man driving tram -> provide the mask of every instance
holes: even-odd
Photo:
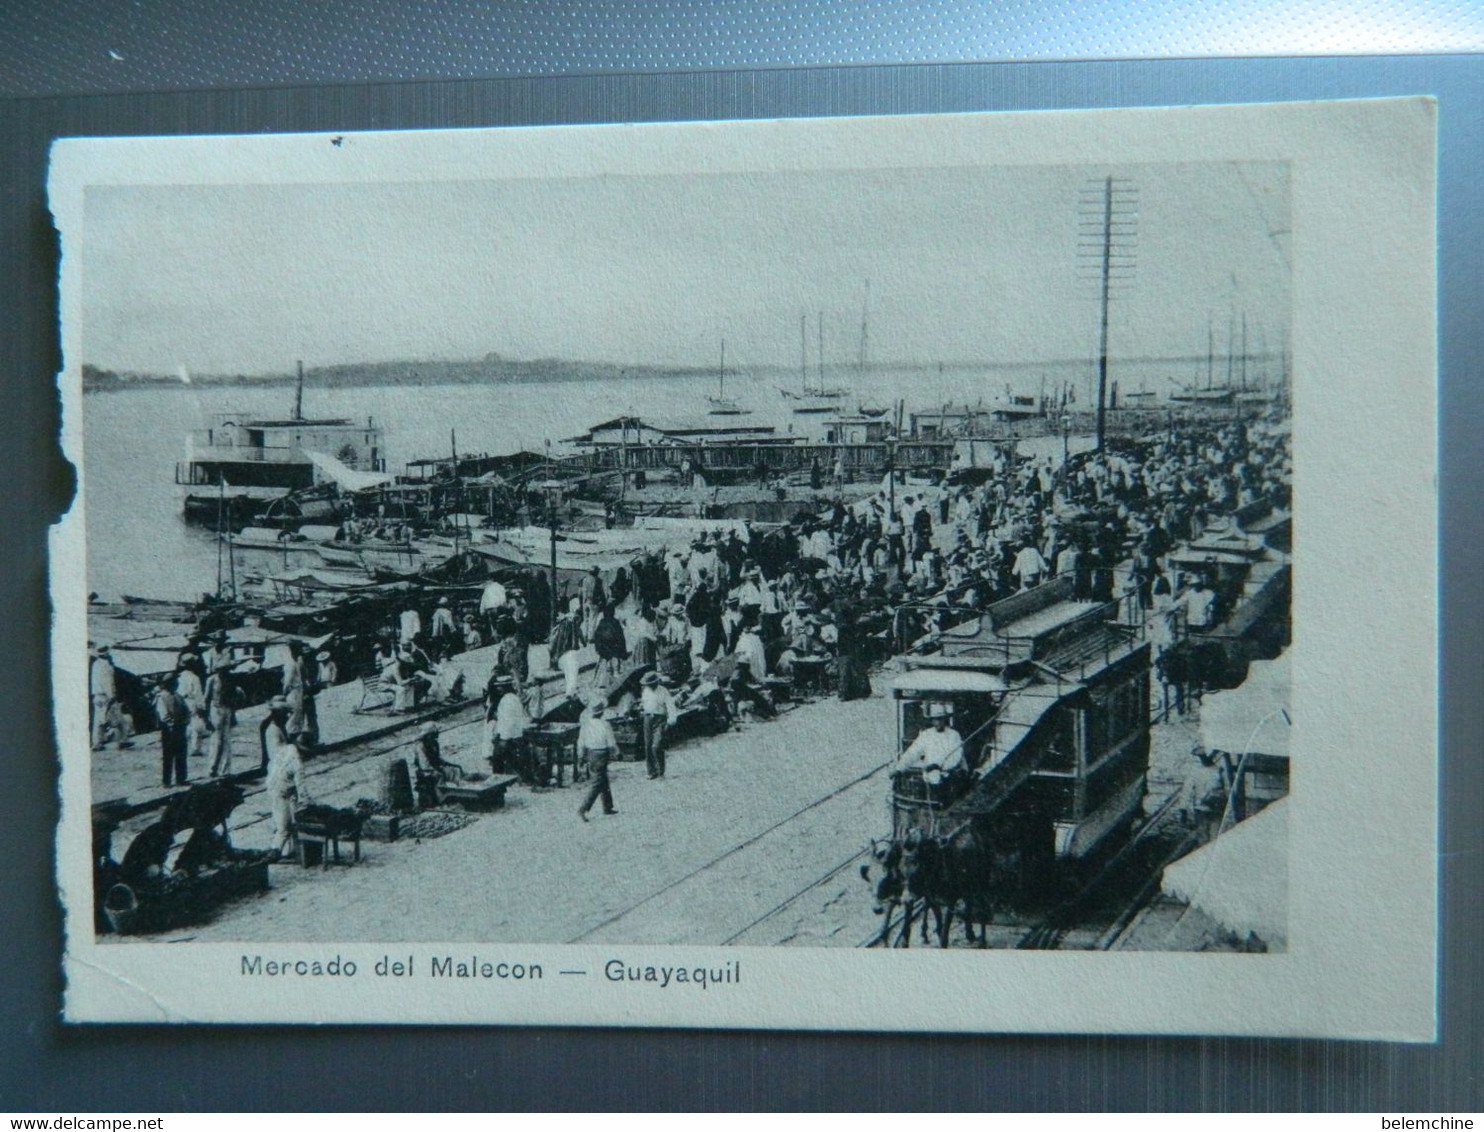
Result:
[[[976,752],[970,749],[983,736],[975,736],[967,743],[959,727],[970,725],[957,705],[946,700],[906,700],[901,703],[900,729],[901,751],[891,771],[898,794],[918,797],[931,802],[947,802],[960,793],[977,761]]]

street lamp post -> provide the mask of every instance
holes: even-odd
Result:
[[[551,440],[546,440],[547,478],[545,485],[547,493],[549,540],[549,585],[550,597],[549,626],[555,628],[558,608],[557,575],[557,540],[556,536],[557,520],[558,486],[551,473]]]

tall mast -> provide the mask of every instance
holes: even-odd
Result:
[[[302,403],[304,379],[304,366],[302,360],[297,361],[297,378],[293,420],[303,420]]]
[[[1207,390],[1213,388],[1214,378],[1214,329],[1212,320],[1208,317],[1208,347],[1207,370]]]
[[[807,313],[801,313],[800,323],[801,339],[801,392],[807,394],[808,369],[807,358]]]
[[[726,354],[725,347],[725,341],[723,337],[720,344],[719,386],[719,399],[724,399],[725,358]]]
[[[868,351],[868,324],[870,289],[870,281],[867,277],[865,284],[860,335],[858,366],[858,376],[863,379],[866,371]]]
[[[451,469],[453,474],[455,491],[454,493],[455,505],[458,509],[455,513],[453,526],[454,546],[454,554],[456,558],[459,553],[459,530],[460,516],[464,509],[462,494],[462,484],[459,467],[456,437],[456,430],[450,428]]]
[[[549,621],[552,628],[556,625],[558,610],[557,535],[557,493],[551,465],[552,456],[550,439],[545,439],[546,463],[546,486],[548,509],[549,549],[549,571],[548,586],[550,593]]]
[[[1244,310],[1241,323],[1241,365],[1240,376],[1241,388],[1244,392],[1247,388],[1248,353],[1247,317]]]
[[[1234,315],[1229,313],[1228,328],[1226,387],[1230,390],[1234,379],[1234,352],[1235,338]]]
[[[224,541],[227,561],[228,579],[228,591],[232,600],[236,601],[238,594],[235,573],[235,555],[231,539],[224,536]],[[222,493],[224,497],[225,488],[225,477],[221,477]]]
[[[823,394],[825,386],[824,340],[823,329],[823,312],[819,311],[817,323],[818,339],[818,393]]]
[[[217,514],[217,578],[216,593],[219,600],[223,597],[223,556],[224,534],[225,504],[225,477],[219,473],[219,496]]]

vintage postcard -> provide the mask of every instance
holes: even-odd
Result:
[[[81,488],[52,542],[67,1020],[81,1021],[470,1023],[1291,1035],[1430,1040],[1434,1035],[1436,777],[1434,103],[1403,99],[1320,104],[337,135],[64,140],[54,148],[50,199],[62,238],[63,440]]]

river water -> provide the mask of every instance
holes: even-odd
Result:
[[[186,432],[205,425],[208,414],[233,411],[284,417],[291,407],[292,389],[181,385],[87,394],[84,398],[84,470],[89,588],[108,601],[124,595],[185,600],[216,589],[219,547],[212,533],[183,523],[174,465],[184,457]],[[622,411],[669,420],[700,420],[718,389],[715,379],[624,378],[539,384],[386,386],[372,385],[331,390],[305,389],[305,416],[374,417],[385,430],[389,470],[400,471],[407,460],[448,454],[453,429],[460,453],[539,451]],[[850,402],[885,407],[902,398],[909,413],[944,404],[994,398],[1006,392],[1055,395],[1064,381],[1076,384],[1078,404],[1087,404],[1091,365],[1062,365],[896,370],[880,368],[852,377]],[[793,415],[777,387],[799,387],[797,370],[727,377],[725,393],[752,414],[734,420],[817,437],[822,418]],[[1189,367],[1146,362],[1135,379],[1124,373],[1124,387],[1168,391],[1169,379],[1190,380]]]

